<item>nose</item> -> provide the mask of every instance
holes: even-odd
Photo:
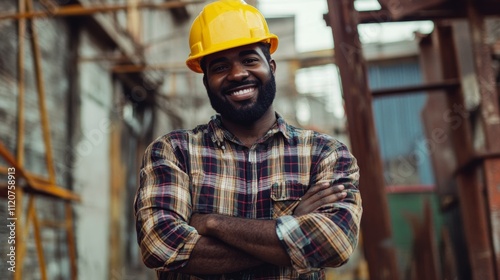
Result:
[[[249,75],[248,71],[247,70],[244,65],[243,65],[239,62],[235,62],[232,66],[230,72],[228,76],[228,80],[238,81],[246,79]]]

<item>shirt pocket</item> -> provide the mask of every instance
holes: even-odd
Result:
[[[307,190],[307,185],[302,184],[296,181],[287,181],[283,182],[279,182],[275,183],[271,186],[271,196],[273,207],[273,219],[279,218],[279,217],[287,215],[292,215],[295,208],[300,202],[301,198]]]

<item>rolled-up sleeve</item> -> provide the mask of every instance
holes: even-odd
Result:
[[[301,274],[306,274],[317,270],[323,267],[332,267],[344,264],[353,252],[358,242],[360,222],[362,213],[361,198],[358,188],[359,170],[355,159],[344,145],[340,145],[324,154],[314,167],[314,182],[329,181],[332,185],[343,184],[347,193],[346,199],[322,207],[313,213],[300,216],[287,215],[278,218],[276,229],[278,236],[291,258],[294,269]]]
[[[143,261],[147,267],[170,271],[182,267],[186,264],[193,249],[200,236],[194,228],[188,225],[187,221],[191,215],[191,198],[189,190],[189,179],[187,175],[182,169],[182,165],[179,161],[168,139],[160,138],[150,145],[145,153],[140,174],[140,185],[135,197],[134,206],[136,218],[136,227],[138,243],[141,249]]]

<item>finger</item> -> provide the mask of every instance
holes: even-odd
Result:
[[[312,204],[321,199],[324,197],[327,197],[334,194],[342,192],[344,189],[344,185],[340,185],[330,186],[327,182],[326,186],[322,184],[316,186],[312,188],[309,196],[305,196],[301,199],[307,201],[307,204]]]
[[[329,197],[334,194],[339,193],[344,189],[344,185],[336,185],[332,186],[330,183],[327,182],[323,183],[317,184],[310,188],[306,194],[302,197],[299,209],[306,209],[309,211],[313,211],[319,205],[321,205],[321,202],[317,202],[325,197]],[[333,202],[337,200],[334,198],[329,200]]]
[[[332,203],[342,198],[342,190],[339,190],[339,188],[334,188],[330,187],[326,189],[321,189],[308,198],[304,199],[304,197],[301,202],[303,206],[312,211],[320,205],[328,203]]]
[[[303,200],[307,199],[315,194],[319,191],[325,189],[329,187],[329,183],[322,183],[314,185],[310,188],[309,188],[302,198]]]
[[[334,189],[336,192],[340,192],[344,190],[345,188],[345,186],[343,185],[335,185],[330,189]]]
[[[324,197],[321,199],[316,201],[312,204],[309,206],[310,212],[315,211],[320,208],[331,204],[342,200],[343,199],[347,196],[347,193],[346,192],[342,192],[340,193],[336,193],[329,196]]]

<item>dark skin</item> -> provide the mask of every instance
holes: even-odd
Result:
[[[257,220],[226,216],[217,214],[202,214],[194,213],[191,217],[189,224],[197,229],[201,237],[195,246],[190,256],[189,263],[179,271],[189,274],[219,274],[235,272],[258,266],[264,263],[268,263],[280,266],[291,266],[291,260],[276,234],[276,220]],[[236,108],[251,106],[256,102],[259,92],[256,87],[251,84],[221,91],[234,81],[253,81],[257,80],[263,83],[267,82],[276,69],[276,61],[266,59],[262,50],[257,44],[253,44],[223,51],[207,56],[204,61],[206,70],[204,80],[205,86]],[[297,216],[308,214],[323,206],[344,199],[346,194],[342,185],[333,186],[329,183],[321,183],[311,187],[301,199],[293,214]],[[235,135],[245,146],[250,147],[270,129],[276,121],[276,115],[271,105],[258,120],[252,123],[244,125],[222,116],[222,121],[225,127]]]
[[[214,54],[208,55],[204,60],[205,66],[205,75],[203,80],[206,88],[211,90],[215,96],[228,102],[228,106],[232,106],[237,110],[241,110],[256,105],[259,92],[257,87],[251,84],[233,87],[230,86],[234,83],[255,83],[259,82],[263,84],[269,82],[271,75],[274,75],[276,68],[276,64],[273,59],[267,60],[261,48],[256,44],[252,44],[219,52]],[[276,121],[276,116],[273,108],[271,105],[260,118],[251,123],[243,124],[237,121],[231,119],[223,115],[221,116],[224,126],[230,131],[244,144],[249,147],[261,137],[273,126]],[[232,92],[245,90],[249,92],[241,96],[231,96]]]

